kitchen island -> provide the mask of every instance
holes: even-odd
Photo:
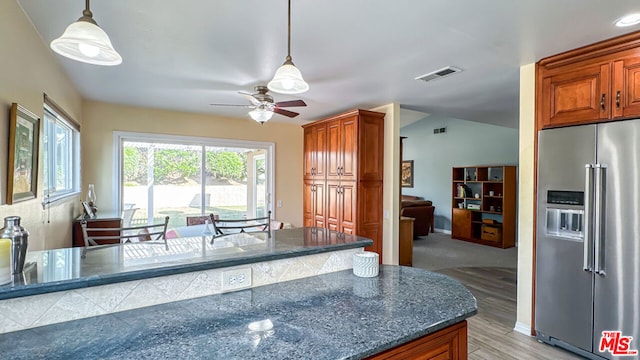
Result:
[[[19,359],[53,358],[122,359],[361,359],[380,354],[384,356],[394,352],[403,359],[426,353],[432,358],[466,359],[466,319],[477,312],[475,297],[457,281],[443,275],[413,268],[394,266],[381,266],[379,277],[359,279],[350,269],[223,294],[219,294],[98,316],[0,335],[0,351],[4,358]]]
[[[85,318],[242,289],[351,269],[353,256],[373,243],[371,239],[318,228],[295,228],[263,232],[234,234],[218,237],[204,236],[169,239],[167,249],[163,241],[89,247],[85,254],[85,248],[75,248],[28,252],[24,275],[26,280],[0,286],[0,334]]]

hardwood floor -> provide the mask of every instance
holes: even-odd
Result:
[[[516,269],[495,267],[462,267],[456,268],[441,269],[436,271],[457,279],[467,286],[476,298],[478,303],[478,315],[468,319],[468,351],[470,360],[546,360],[581,359],[581,357],[565,351],[539,342],[534,338],[513,331],[516,317]]]

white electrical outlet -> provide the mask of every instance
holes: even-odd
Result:
[[[227,270],[222,272],[222,292],[232,291],[246,288],[251,287],[252,283],[252,276],[251,267],[245,268],[239,268]]]

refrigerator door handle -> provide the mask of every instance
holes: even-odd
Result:
[[[604,248],[605,236],[604,228],[605,218],[606,180],[606,165],[600,164],[596,164],[595,167],[596,175],[595,194],[594,239],[594,246],[595,250],[594,261],[594,267],[595,273],[604,276],[605,274],[605,263],[604,258],[605,252]]]
[[[585,164],[585,195],[584,204],[583,229],[584,233],[583,254],[583,270],[589,272],[593,272],[592,260],[593,248],[592,229],[591,224],[593,204],[593,174],[594,164]]]

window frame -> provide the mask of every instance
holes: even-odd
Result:
[[[43,151],[43,192],[46,203],[49,203],[81,193],[81,187],[80,183],[81,173],[81,161],[80,156],[81,152],[80,127],[63,111],[45,97],[43,117],[43,141],[42,145]],[[56,184],[57,181],[56,172],[50,169],[56,169],[57,154],[55,141],[49,141],[45,144],[45,139],[55,139],[56,131],[60,127],[71,133],[69,144],[65,147],[70,158],[68,159],[69,163],[66,171],[70,171],[70,187],[57,191],[53,185],[53,192],[51,184]],[[50,184],[46,188],[44,184]]]
[[[113,183],[114,189],[112,203],[112,208],[118,213],[122,212],[123,192],[123,155],[122,146],[125,141],[155,142],[174,143],[174,144],[203,146],[248,148],[263,149],[266,151],[265,158],[265,167],[272,170],[268,172],[266,188],[266,207],[268,211],[274,212],[273,200],[273,196],[275,188],[275,143],[271,142],[264,142],[248,140],[234,140],[217,138],[175,135],[132,132],[120,131],[114,131],[113,134],[113,175],[114,173]],[[204,188],[206,184],[202,184],[202,193],[204,198],[205,191]],[[205,165],[203,156],[203,169]]]

